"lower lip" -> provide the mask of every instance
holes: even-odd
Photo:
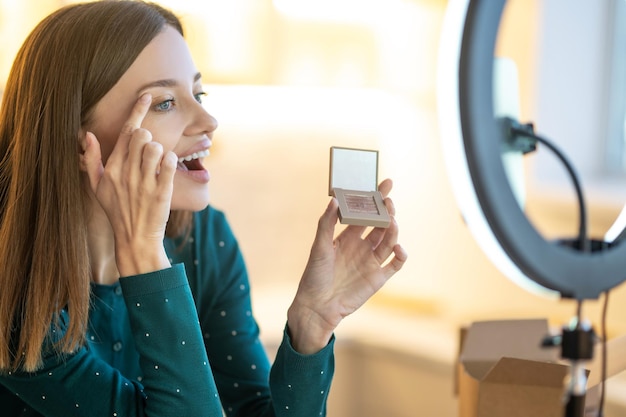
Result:
[[[177,174],[189,178],[194,181],[201,184],[207,184],[210,180],[210,173],[206,170],[201,170],[185,171],[177,168]]]

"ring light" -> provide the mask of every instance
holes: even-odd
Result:
[[[505,0],[476,1],[468,0],[451,0],[448,5],[442,35],[439,59],[438,102],[442,141],[446,163],[456,199],[469,229],[480,246],[505,275],[521,286],[533,292],[553,297],[566,297],[580,300],[597,298],[603,292],[615,287],[626,279],[626,244],[595,245],[603,249],[585,252],[571,246],[544,239],[529,222],[513,193],[502,161],[503,135],[494,115],[493,94],[493,68],[495,43]]]

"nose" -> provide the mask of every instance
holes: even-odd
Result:
[[[209,135],[217,129],[218,125],[217,121],[206,109],[201,103],[196,102],[194,105],[194,110],[191,116],[191,122],[187,130],[189,134],[193,135],[204,134]]]

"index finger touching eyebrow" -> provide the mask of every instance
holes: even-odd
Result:
[[[148,93],[144,93],[146,94],[141,95],[133,107],[130,115],[123,127],[121,133],[122,137],[123,135],[130,136],[133,132],[135,130],[141,127],[141,124],[146,115],[148,111],[152,96]]]

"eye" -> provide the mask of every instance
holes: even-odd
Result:
[[[202,104],[203,100],[203,97],[207,96],[207,93],[203,92],[201,92],[194,94],[194,96],[195,99],[198,103]]]
[[[167,99],[155,105],[154,108],[157,111],[161,112],[165,112],[171,110],[175,103],[175,99]]]

